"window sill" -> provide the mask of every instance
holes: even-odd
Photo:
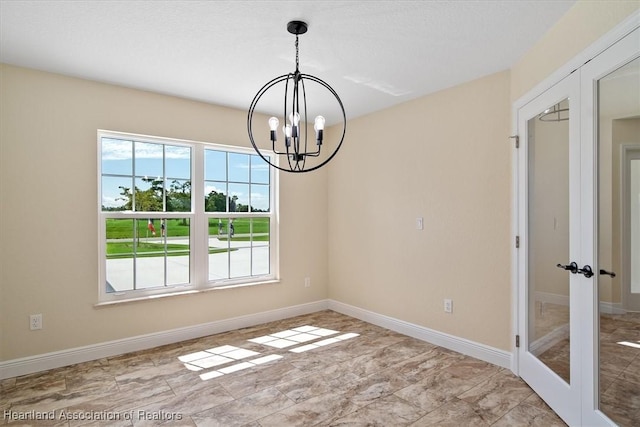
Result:
[[[109,301],[104,301],[94,304],[95,308],[107,307],[116,305],[155,300],[188,295],[193,295],[235,288],[248,287],[280,283],[279,279],[268,280],[255,282],[235,284],[223,285],[202,289],[192,289],[185,291],[180,291],[160,294],[143,296]]]

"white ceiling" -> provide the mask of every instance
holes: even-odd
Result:
[[[300,72],[317,76],[331,85],[340,96],[350,119],[511,67],[576,1],[529,1],[510,0],[494,1],[251,1],[40,1],[0,0],[0,58],[1,62],[228,106],[246,110],[257,92],[268,80],[295,70],[295,38],[285,30],[288,20],[305,20],[309,26],[308,33],[300,36]],[[335,121],[336,115],[324,112],[329,122]]]

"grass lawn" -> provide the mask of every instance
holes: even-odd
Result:
[[[131,240],[127,242],[107,242],[107,259],[133,258],[134,254],[134,244]],[[165,245],[161,243],[138,242],[136,246],[136,258],[165,256]],[[177,256],[189,254],[189,246],[184,244],[166,244],[166,256]],[[213,248],[209,247],[209,254],[225,252],[230,250],[226,248]],[[238,250],[231,247],[231,251]]]
[[[106,239],[130,239],[135,236],[134,225],[134,221],[137,221],[137,237],[151,237],[152,233],[148,228],[148,219],[142,219],[134,220],[132,219],[106,219]],[[269,234],[269,218],[238,218],[233,220],[234,234],[249,234],[251,229],[251,220],[253,223],[253,233]],[[190,227],[188,219],[168,219],[166,222],[166,231],[167,237],[178,237],[189,236]],[[217,219],[209,219],[209,235],[218,235],[219,231],[219,224]],[[157,237],[161,235],[161,221],[156,218],[153,222]],[[222,234],[227,234],[228,226],[228,219],[221,219]]]

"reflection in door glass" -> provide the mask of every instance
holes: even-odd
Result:
[[[570,339],[569,316],[569,288],[570,272],[556,267],[559,263],[565,265],[570,264],[569,243],[569,101],[565,100],[551,106],[527,122],[529,163],[528,168],[528,267],[528,350],[561,378],[569,382],[570,367],[569,348]]]
[[[640,59],[636,59],[619,68],[598,81],[598,273],[597,277],[600,315],[599,340],[599,399],[601,411],[620,426],[638,425],[640,413],[640,296],[637,282],[640,278],[640,198],[640,96]]]

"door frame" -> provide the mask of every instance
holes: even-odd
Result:
[[[518,147],[518,111],[524,106],[597,56],[604,52],[626,36],[640,27],[640,10],[638,10],[542,81],[512,104],[511,119],[512,138],[516,138],[516,144],[512,144],[512,242],[515,242],[511,250],[512,314],[512,331],[514,338],[512,348],[511,371],[518,376],[520,372],[519,353],[523,348],[518,347],[518,336],[522,326],[520,309],[521,299],[527,297],[522,294],[520,282],[521,274],[520,270],[522,251],[517,248],[520,234],[521,202],[519,195],[521,176]],[[611,424],[611,421],[598,410],[598,357],[592,357],[594,363],[581,367],[583,377],[582,387],[590,392],[583,391],[582,403],[583,407],[582,413],[589,412],[588,416],[583,418],[583,423],[592,422],[599,424]],[[583,302],[592,304],[593,310],[584,321],[593,326],[582,332],[580,339],[597,355],[596,343],[598,319],[596,315],[599,305],[597,292],[592,292],[593,297]],[[582,118],[587,113],[589,108],[593,109],[595,95],[590,98],[584,95],[580,104]],[[581,125],[581,140],[584,141],[587,137],[584,132],[591,132],[593,137],[595,118],[592,110],[590,114],[593,119],[589,121],[591,126],[585,123]],[[586,166],[591,162],[592,168],[597,158],[591,153],[591,159],[583,159],[582,164]],[[590,197],[592,203],[597,203],[594,193]],[[597,243],[597,235],[594,235],[593,245]],[[591,210],[595,227],[595,216]],[[594,180],[594,190],[598,189]],[[596,278],[594,286],[598,286]],[[585,103],[591,105],[585,107]],[[593,265],[593,259],[589,259]]]

